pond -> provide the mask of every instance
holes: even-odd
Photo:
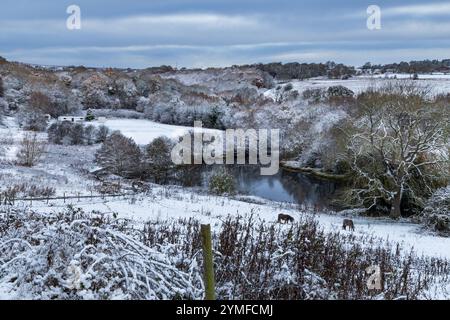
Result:
[[[260,168],[256,166],[246,165],[241,166],[227,167],[227,171],[235,177],[237,191],[242,194],[255,196],[274,201],[283,202],[294,203],[311,208],[321,209],[329,207],[331,202],[339,187],[335,182],[319,180],[301,173],[294,173],[281,170],[276,175],[270,176],[264,176],[260,175]]]

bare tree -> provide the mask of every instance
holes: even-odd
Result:
[[[84,132],[83,134],[85,143],[88,145],[92,145],[94,143],[95,139],[96,128],[92,125],[87,125],[89,126],[84,127]]]
[[[53,104],[49,96],[41,92],[37,91],[31,93],[28,103],[32,110],[38,112],[40,112],[46,114],[52,114]]]
[[[82,145],[84,142],[84,126],[81,124],[77,123],[72,125],[69,136],[70,137],[70,141],[72,145]]]
[[[401,217],[401,203],[406,192],[415,197],[425,193],[431,194],[437,180],[442,180],[447,173],[448,163],[448,137],[446,133],[449,123],[449,116],[447,112],[429,103],[425,91],[414,86],[397,83],[365,97],[360,107],[360,118],[355,124],[348,145],[348,155],[352,168],[356,175],[354,185],[349,194],[351,200],[355,201],[358,205],[375,206],[379,201],[383,201],[391,205],[390,217],[395,218]]]
[[[96,154],[96,159],[97,163],[106,168],[111,172],[118,175],[129,178],[140,176],[142,172],[141,159],[142,155],[139,146],[130,138],[125,137],[119,132],[113,132],[106,140]]]
[[[105,142],[107,138],[110,133],[110,132],[109,128],[104,125],[100,125],[97,130],[95,140],[98,143]]]
[[[35,165],[40,159],[45,152],[46,148],[46,143],[38,138],[36,133],[27,133],[21,142],[20,147],[17,153],[17,159],[19,164],[25,166],[31,167]]]

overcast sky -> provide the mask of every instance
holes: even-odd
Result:
[[[166,64],[181,67],[202,67],[265,62],[325,62],[329,60],[355,65],[360,65],[367,61],[382,63],[426,59],[439,59],[450,58],[450,1],[416,1],[394,0],[389,1],[339,0],[121,0],[1,0],[0,15],[0,55],[12,60],[39,64],[105,66],[142,68]],[[370,5],[377,5],[382,9],[381,30],[369,30],[366,25],[367,17],[366,9]],[[81,9],[81,30],[67,30],[67,6],[77,4]]]

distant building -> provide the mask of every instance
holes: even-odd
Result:
[[[83,122],[85,121],[85,117],[81,116],[60,116],[59,118],[58,116],[58,121],[62,121],[60,122],[67,121],[76,123],[79,122]]]

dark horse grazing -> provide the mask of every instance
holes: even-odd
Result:
[[[292,216],[285,214],[279,214],[278,217],[278,223],[284,223],[282,222],[286,223],[290,222],[292,223],[294,222],[294,218]]]
[[[345,230],[346,230],[348,226],[349,230],[354,231],[354,229],[355,231],[354,224],[353,220],[349,219],[344,219],[343,222],[343,226],[341,227]]]

